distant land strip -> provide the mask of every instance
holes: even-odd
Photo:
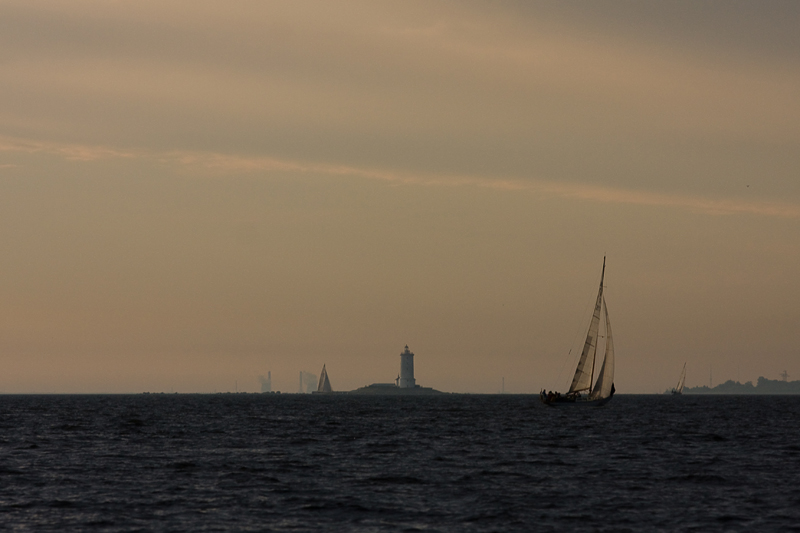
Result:
[[[771,380],[763,377],[759,377],[755,386],[751,380],[743,384],[737,381],[729,380],[712,388],[704,386],[689,388],[685,388],[683,394],[759,394],[763,395],[772,394],[800,394],[800,381],[793,381]]]

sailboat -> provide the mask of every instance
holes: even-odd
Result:
[[[332,392],[332,388],[327,373],[325,363],[321,372],[318,385],[317,393],[328,393]]]
[[[684,387],[686,374],[686,363],[685,363],[682,370],[678,383],[675,388],[671,391],[673,395],[681,395]]]
[[[614,351],[611,327],[606,304],[603,293],[603,286],[605,267],[605,256],[604,258],[601,279],[595,307],[584,345],[569,391],[565,394],[541,391],[540,396],[541,401],[551,407],[572,406],[602,406],[609,402],[615,393],[614,378]],[[597,353],[601,316],[602,314],[605,324],[606,337],[604,358],[596,381],[593,387],[595,363]]]

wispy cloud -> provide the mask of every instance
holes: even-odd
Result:
[[[441,186],[445,187],[468,186],[500,190],[525,192],[590,202],[683,209],[713,215],[733,215],[742,214],[793,219],[800,218],[800,206],[789,203],[723,198],[712,198],[694,195],[662,193],[542,179],[460,175],[441,173],[405,172],[396,170],[321,163],[262,156],[246,156],[213,152],[185,151],[158,152],[139,150],[122,150],[110,147],[35,141],[0,136],[0,152],[42,153],[62,157],[66,160],[88,162],[110,158],[145,159],[186,170],[210,172],[221,175],[236,175],[258,173],[285,173],[310,174],[378,180],[399,185]],[[17,164],[1,164],[0,168],[13,168]]]
[[[31,154],[42,153],[59,156],[67,160],[78,161],[91,161],[110,158],[131,158],[136,156],[136,152],[124,151],[102,146],[48,142],[8,137],[0,137],[0,152],[15,152]]]
[[[471,186],[512,191],[526,191],[537,194],[595,202],[684,209],[712,215],[727,215],[746,214],[785,218],[800,218],[800,206],[788,203],[753,201],[651,192],[575,183],[569,183],[537,179],[515,179],[496,177],[443,174],[409,173],[390,170],[303,162],[266,157],[248,157],[215,153],[187,152],[175,152],[161,157],[162,161],[166,161],[228,173],[280,171],[354,177],[372,179],[400,184],[438,186]]]
[[[660,193],[600,187],[581,184],[551,183],[540,183],[540,190],[561,196],[597,202],[686,209],[712,215],[724,215],[747,214],[785,218],[800,218],[800,206],[786,203],[755,201],[749,201],[721,198],[716,199],[698,196]]]

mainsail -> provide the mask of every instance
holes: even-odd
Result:
[[[581,356],[576,369],[569,391],[570,393],[591,390],[591,385],[594,367],[594,363],[597,347],[597,341],[603,296],[603,284],[605,265],[605,257],[604,260],[599,290],[594,311]]]
[[[606,343],[604,360],[594,389],[589,396],[590,400],[606,398],[610,396],[613,388],[614,370],[614,351],[612,333],[608,315],[607,304],[603,298],[606,327]]]
[[[317,392],[332,392],[332,388],[328,377],[325,365],[324,364],[322,369],[319,381]]]

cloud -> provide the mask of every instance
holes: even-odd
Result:
[[[791,219],[800,218],[800,206],[775,202],[746,201],[722,198],[718,199],[687,195],[663,194],[650,192],[571,184],[560,184],[550,183],[542,185],[542,190],[561,196],[575,198],[597,202],[686,209],[712,215],[724,215],[747,214]]]
[[[749,215],[793,219],[800,218],[800,206],[790,203],[706,197],[697,195],[673,194],[595,185],[585,183],[526,178],[495,177],[475,175],[397,171],[397,170],[322,163],[261,156],[247,156],[214,152],[188,151],[175,151],[163,152],[139,150],[122,150],[111,147],[36,141],[4,137],[0,137],[0,152],[20,152],[28,154],[46,153],[72,161],[90,162],[102,159],[143,159],[186,171],[229,176],[258,173],[310,174],[334,177],[376,180],[399,185],[454,187],[468,186],[509,191],[515,191],[599,203],[684,209],[710,215]],[[2,164],[0,168],[13,168],[17,164]]]
[[[91,161],[110,158],[131,158],[135,156],[135,152],[118,150],[109,147],[39,141],[6,137],[0,137],[0,152],[16,152],[28,154],[44,153],[59,156],[71,161]]]
[[[620,23],[603,8],[472,4],[401,3],[388,7],[364,2],[275,4],[255,2],[222,7],[213,3],[79,3],[73,7],[14,1],[0,9],[0,133],[77,143],[63,149],[72,161],[114,157],[96,145],[147,147],[149,155],[213,170],[319,172],[394,181],[457,182],[482,180],[497,187],[497,176],[537,177],[584,182],[602,190],[665,191],[680,196],[727,194],[730,182],[751,183],[756,177],[773,198],[800,202],[800,189],[796,184],[800,73],[794,60],[771,48],[755,56],[730,52],[727,38],[715,45],[720,29],[694,31],[686,41],[669,37],[686,23],[677,7],[668,31],[660,31],[665,9],[612,7],[616,14],[644,18],[648,24]],[[316,169],[311,161],[339,162]],[[245,158],[227,155],[236,152],[256,155]]]

